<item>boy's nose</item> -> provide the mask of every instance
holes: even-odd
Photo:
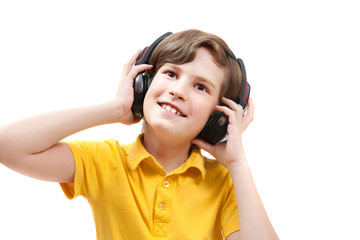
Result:
[[[169,90],[169,94],[173,96],[175,98],[177,98],[184,101],[185,99],[186,101],[185,95],[176,89],[174,88],[173,88]]]
[[[173,87],[169,89],[169,94],[175,98],[177,98],[184,101],[187,100],[187,90],[185,85],[182,81],[182,84],[180,81],[178,82],[172,86]]]

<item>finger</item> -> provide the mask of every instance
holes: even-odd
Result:
[[[250,111],[254,112],[254,105],[253,100],[250,96],[248,103],[247,107],[248,105],[248,111]]]
[[[250,97],[247,105],[248,109],[246,114],[243,119],[244,129],[245,130],[254,119],[254,106],[253,102],[251,98]]]
[[[230,99],[223,97],[222,100],[224,104],[225,104],[234,111],[237,116],[237,117],[242,118],[244,115],[245,111],[242,107],[241,105]]]
[[[212,145],[209,143],[201,139],[199,139],[197,138],[192,141],[193,144],[195,144],[202,149],[206,151],[212,155],[214,156],[214,145]]]
[[[227,106],[223,106],[217,105],[216,108],[216,110],[224,113],[229,117],[230,117],[230,115],[234,113],[234,111],[228,107]]]
[[[222,102],[232,109],[232,110],[237,111],[241,109],[242,110],[243,110],[242,106],[234,101],[228,98],[224,97],[222,98]]]
[[[153,68],[153,65],[144,64],[140,64],[142,65],[133,66],[127,75],[127,77],[131,77],[129,78],[133,79],[141,72],[146,71],[144,70],[149,70]]]
[[[130,61],[125,62],[123,66],[123,77],[127,75],[130,71],[136,60],[141,51],[140,49],[136,51],[129,60]]]
[[[130,60],[128,61],[132,64],[134,64],[139,55],[141,51],[141,49],[138,49],[132,56]]]
[[[239,106],[235,103],[236,106],[233,105],[234,110],[227,106],[221,106],[217,105],[216,107],[216,111],[217,110],[224,113],[230,118],[231,116],[235,114],[236,117],[240,119],[244,118],[243,117],[244,110]]]
[[[250,122],[253,121],[254,117],[254,104],[252,98],[249,98],[249,100],[247,106],[247,111],[245,117],[246,118],[250,120]]]

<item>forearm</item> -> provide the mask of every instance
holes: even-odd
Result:
[[[267,215],[266,211],[263,205],[254,183],[250,169],[245,158],[244,154],[241,155],[242,160],[232,166],[229,170],[233,181],[236,198],[237,202],[239,219],[240,229],[240,233],[241,239],[247,239],[245,240],[255,239],[268,240],[278,239],[278,238]]]
[[[32,154],[44,151],[52,146],[67,136],[88,128],[99,125],[116,122],[121,110],[117,105],[116,101],[106,103],[93,106],[52,112],[26,119],[4,126],[0,128],[0,160],[12,154]]]

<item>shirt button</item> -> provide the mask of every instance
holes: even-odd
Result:
[[[163,210],[166,208],[166,204],[164,203],[160,203],[159,207],[162,211]]]
[[[163,187],[168,188],[170,184],[168,181],[164,181],[163,183]]]

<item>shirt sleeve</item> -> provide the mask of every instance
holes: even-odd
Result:
[[[229,188],[229,193],[221,212],[221,218],[220,216],[221,226],[224,238],[228,237],[230,234],[239,230],[239,224],[238,211],[235,193],[230,175],[228,173],[227,180],[227,185]]]
[[[60,183],[61,188],[68,199],[72,199],[80,195],[89,200],[90,201],[96,199],[99,194],[111,180],[116,172],[119,161],[119,156],[118,143],[114,140],[109,140],[105,141],[80,141],[66,142],[72,151],[75,163],[75,168],[74,183]]]

